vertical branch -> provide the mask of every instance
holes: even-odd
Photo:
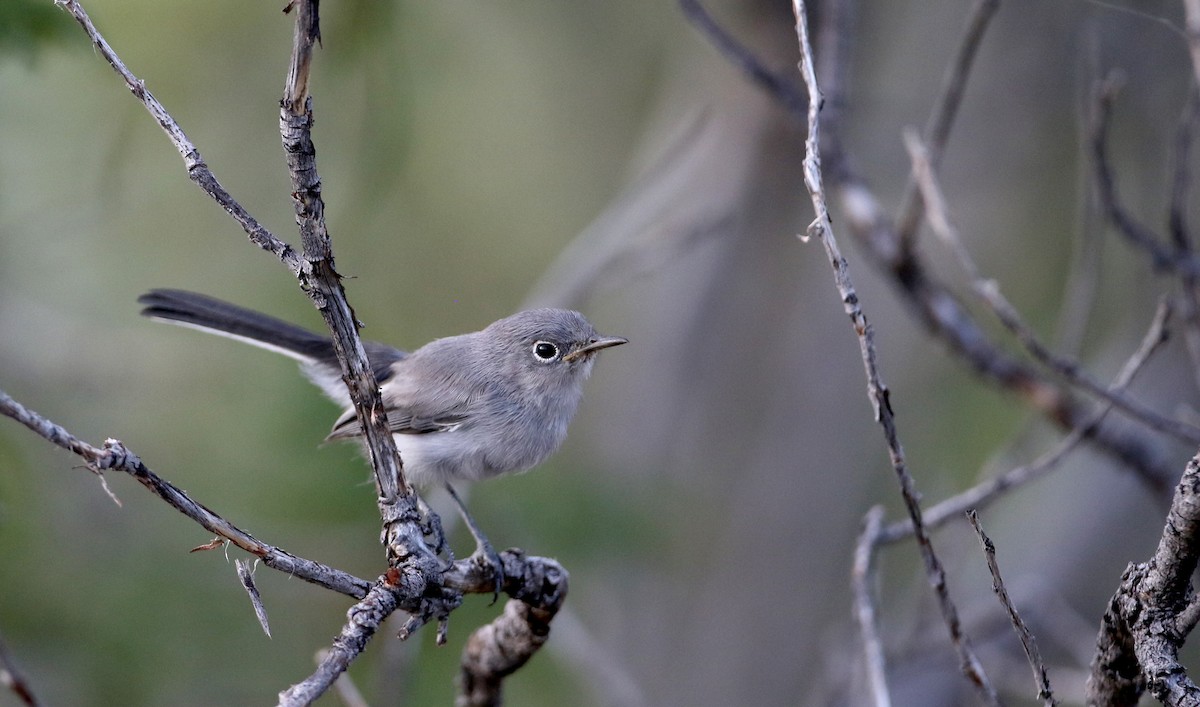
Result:
[[[875,581],[875,568],[874,559],[882,527],[883,506],[874,506],[864,518],[864,528],[856,544],[852,573],[852,582],[855,599],[855,614],[863,644],[864,659],[874,707],[891,707],[890,693],[887,685],[885,656],[879,633],[873,593],[873,585]]]
[[[350,394],[361,423],[375,475],[379,499],[393,503],[401,489],[406,496],[412,494],[403,476],[397,451],[387,427],[387,419],[373,371],[368,364],[357,330],[357,321],[345,298],[340,276],[335,270],[331,240],[325,224],[321,181],[316,168],[315,147],[311,139],[312,101],[308,91],[313,46],[319,39],[318,1],[298,0],[291,6],[296,14],[293,47],[281,106],[280,127],[287,164],[293,187],[292,196],[305,259],[311,265],[312,275],[300,282],[329,325]]]
[[[1104,615],[1086,691],[1087,704],[1131,707],[1137,704],[1142,693],[1148,688],[1156,699],[1168,705],[1200,705],[1200,691],[1177,658],[1188,632],[1195,624],[1195,594],[1190,580],[1200,561],[1200,453],[1189,461],[1176,490],[1156,552],[1150,562],[1129,565]]]
[[[874,408],[876,420],[882,426],[890,457],[924,562],[928,579],[935,592],[941,612],[960,660],[960,668],[987,705],[999,705],[999,699],[972,648],[959,620],[957,609],[949,595],[945,572],[922,521],[922,513],[914,481],[907,469],[904,453],[899,441],[888,390],[878,371],[872,328],[861,306],[849,274],[848,264],[838,248],[831,224],[823,183],[819,152],[819,119],[821,100],[807,27],[806,8],[803,0],[792,0],[801,57],[799,68],[809,95],[808,116],[808,132],[803,169],[805,182],[811,198],[816,216],[807,229],[807,237],[815,237],[822,243],[834,272],[835,282],[858,339],[867,379],[868,394]]]
[[[340,276],[335,269],[331,241],[324,218],[324,205],[311,134],[313,120],[309,81],[313,47],[320,38],[318,0],[296,0],[288,7],[296,13],[292,52],[280,111],[280,130],[292,187],[292,196],[305,259],[310,265],[311,276],[301,278],[301,284],[319,310],[328,325],[348,390],[359,419],[375,476],[389,571],[374,584],[365,598],[349,610],[346,624],[311,676],[280,693],[280,704],[307,704],[325,692],[365,647],[384,620],[399,607],[414,613],[407,625],[415,627],[435,616],[442,620],[461,602],[461,594],[441,589],[441,574],[438,559],[425,543],[415,497],[403,474],[401,461],[390,432],[377,381],[358,336],[356,319],[346,299]],[[400,596],[416,598],[401,606]]]

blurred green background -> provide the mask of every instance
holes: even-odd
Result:
[[[478,485],[469,504],[494,543],[558,558],[571,572],[571,594],[548,647],[507,683],[510,705],[856,704],[862,680],[848,597],[850,552],[862,513],[878,502],[899,518],[895,486],[864,390],[861,363],[819,246],[795,241],[812,216],[799,171],[803,132],[715,52],[670,2],[356,2],[326,2],[313,86],[318,163],[340,270],[367,337],[410,349],[438,336],[474,330],[533,301],[581,307],[598,327],[633,342],[602,357],[565,449],[534,473]],[[68,17],[49,1],[5,0],[0,5],[0,389],[95,444],[116,436],[160,474],[243,529],[290,551],[371,579],[383,570],[369,471],[353,445],[319,445],[337,412],[280,357],[141,319],[135,297],[153,286],[195,289],[317,328],[321,321],[290,275],[188,181],[177,153]],[[1094,3],[1006,0],[987,36],[942,172],[953,215],[976,257],[1049,341],[1077,329],[1081,359],[1106,380],[1133,349],[1166,282],[1089,216],[1081,117],[1096,72],[1120,66],[1127,77],[1114,124],[1113,159],[1128,206],[1157,228],[1164,220],[1173,130],[1192,80],[1176,2]],[[118,508],[74,458],[0,419],[0,635],[47,704],[262,704],[305,675],[343,622],[348,600],[262,568],[257,574],[274,636],[263,636],[224,552],[187,553],[210,537],[126,478],[109,475]],[[278,134],[278,105],[292,29],[281,2],[92,0],[83,5],[112,46],[172,113],[229,191],[276,235],[296,241]],[[1165,507],[1129,474],[1086,450],[1053,477],[983,514],[1016,599],[1043,640],[1057,689],[1078,698],[1100,611],[1128,561],[1150,555]],[[841,237],[871,322],[912,470],[927,499],[935,500],[1044,451],[1058,434],[971,374],[926,334],[845,235]],[[900,129],[923,124],[967,13],[963,2],[861,2],[855,20],[847,143],[887,207],[897,203],[908,169]],[[964,690],[910,545],[884,551],[883,616],[897,704],[962,704]],[[427,630],[405,645],[381,634],[350,673],[372,704],[448,704],[462,640],[500,609],[474,596],[452,619],[449,646],[436,649]],[[959,525],[937,535],[969,626],[1004,691],[1027,698],[1034,693],[969,532]],[[795,36],[787,3],[710,3],[716,16],[781,70],[796,65]],[[1151,366],[1137,394],[1163,411],[1192,410],[1197,391],[1179,342]],[[1064,308],[1079,242],[1100,262],[1088,309]],[[961,287],[949,257],[932,240],[923,246],[944,277]],[[1191,451],[1161,442],[1180,467]]]

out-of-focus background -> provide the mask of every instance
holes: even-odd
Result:
[[[442,335],[474,330],[531,302],[578,306],[602,329],[632,341],[602,356],[565,449],[536,472],[474,487],[469,504],[495,544],[558,558],[571,572],[571,595],[546,649],[507,683],[510,705],[860,704],[865,681],[849,595],[850,556],[862,516],[875,503],[901,518],[896,484],[866,395],[860,356],[819,245],[796,240],[812,216],[801,178],[802,128],[714,50],[672,2],[326,2],[313,88],[318,159],[339,266],[367,337],[410,348]],[[321,321],[288,273],[186,179],[179,156],[66,14],[46,0],[0,3],[0,388],[94,444],[116,436],[160,474],[260,539],[367,578],[383,570],[371,484],[354,445],[320,445],[337,412],[280,357],[139,318],[136,297],[151,286],[195,289],[317,328]],[[1108,381],[1135,347],[1167,282],[1083,208],[1089,188],[1084,115],[1092,82],[1111,67],[1125,72],[1110,145],[1124,203],[1156,229],[1164,226],[1175,128],[1193,82],[1179,3],[1004,0],[987,34],[941,172],[952,214],[974,255],[1043,336]],[[8,420],[0,420],[0,636],[47,704],[262,704],[305,675],[343,622],[347,599],[262,568],[257,573],[274,634],[264,637],[224,552],[187,554],[210,537],[125,477],[108,475],[119,508],[75,459]],[[230,191],[278,236],[296,241],[276,118],[292,25],[280,2],[89,0],[83,5],[120,56],[170,110]],[[1151,554],[1166,506],[1129,472],[1086,446],[1051,476],[983,512],[1015,600],[1041,641],[1060,697],[1078,702],[1101,611],[1127,563]],[[981,382],[923,328],[846,233],[841,240],[874,332],[911,470],[928,502],[1041,454],[1061,435],[1011,396]],[[861,2],[854,15],[845,142],[886,208],[896,207],[909,169],[900,131],[924,124],[968,13],[967,2]],[[880,620],[897,705],[952,705],[970,702],[911,543],[882,551]],[[381,634],[349,674],[373,704],[448,704],[462,640],[500,609],[474,596],[452,617],[449,646],[436,648],[428,630],[403,645]],[[970,531],[960,523],[935,534],[955,596],[992,677],[1014,704],[1036,694]],[[780,71],[798,59],[789,4],[713,2],[714,16]],[[1136,396],[1166,413],[1194,414],[1195,377],[1177,339],[1135,385]],[[952,286],[965,285],[942,246],[924,236],[921,249]],[[1078,276],[1098,278],[1085,307],[1064,308]],[[1194,450],[1154,438],[1179,471]]]

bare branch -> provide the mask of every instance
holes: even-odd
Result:
[[[563,568],[550,560],[541,563],[527,562],[522,554],[509,550],[501,555],[506,576],[505,591],[515,598],[506,603],[502,614],[491,623],[475,630],[463,650],[458,681],[459,693],[455,703],[457,707],[475,707],[500,704],[500,691],[502,680],[525,664],[548,638],[551,622],[565,600],[568,586],[568,575]]]
[[[261,595],[254,582],[252,564],[241,559],[235,559],[234,563],[238,577],[243,587],[247,592],[250,599],[257,619],[268,638],[272,637],[268,619]]]
[[[947,68],[941,90],[936,100],[923,133],[923,138],[927,145],[928,158],[933,170],[939,165],[966,88],[966,84],[986,30],[999,5],[999,0],[977,0],[972,9],[953,60]],[[915,180],[909,179],[896,220],[895,232],[903,250],[911,250],[923,213],[924,203]]]
[[[924,520],[929,529],[940,527],[949,521],[960,517],[971,508],[984,508],[1009,490],[1040,478],[1055,468],[1060,461],[1097,427],[1102,423],[1113,406],[1108,402],[1101,402],[1081,426],[1074,429],[1053,448],[1029,464],[1016,467],[997,477],[986,481],[934,505],[925,511]],[[1126,362],[1109,388],[1111,392],[1120,392],[1126,388],[1155,351],[1168,339],[1166,326],[1172,311],[1167,300],[1162,300],[1138,349]],[[880,534],[879,543],[890,543],[912,536],[912,521],[904,520],[888,526]]]
[[[342,673],[334,683],[334,689],[342,703],[346,707],[369,707],[369,703],[363,696],[358,688],[351,679],[349,673]],[[319,665],[328,655],[328,649],[323,649],[316,654],[316,661]],[[394,694],[388,696],[395,698]]]
[[[76,0],[55,0],[56,4],[68,11],[82,27],[100,54],[121,77],[130,91],[138,98],[165,133],[182,157],[189,177],[241,225],[253,244],[273,254],[294,273],[299,275],[307,266],[290,245],[274,236],[245,210],[222,186],[176,121],[146,87],[126,66],[97,30],[86,13]]]
[[[1178,630],[1193,623],[1195,595],[1190,580],[1200,560],[1200,458],[1200,453],[1190,460],[1176,490],[1156,552],[1149,562],[1132,564],[1126,569],[1119,588],[1105,611],[1087,686],[1086,701],[1091,705],[1134,706],[1147,687],[1155,698],[1167,705],[1200,705],[1200,690],[1189,677],[1177,655],[1187,636]]]
[[[309,705],[325,692],[361,653],[369,640],[385,619],[399,607],[398,597],[400,586],[392,583],[399,580],[399,573],[391,569],[387,574],[375,583],[365,597],[347,611],[347,621],[329,649],[322,657],[315,672],[303,681],[279,693],[279,707]]]
[[[951,249],[971,281],[972,290],[977,295],[1035,359],[1075,385],[1121,409],[1151,429],[1169,434],[1182,440],[1200,443],[1200,428],[1159,414],[1151,408],[1122,394],[1112,392],[1086,372],[1078,362],[1054,353],[1038,338],[1020,316],[1016,309],[1001,292],[997,282],[983,277],[949,220],[943,198],[926,151],[914,133],[910,132],[906,134],[906,142],[912,158],[914,174],[929,212],[931,227]]]
[[[864,527],[856,545],[852,573],[852,583],[855,600],[855,614],[863,644],[864,660],[873,703],[877,707],[891,707],[891,699],[887,683],[885,656],[879,633],[873,592],[875,580],[874,556],[876,551],[884,513],[883,506],[873,506],[863,519]]]
[[[26,408],[0,390],[0,413],[14,419],[49,441],[80,456],[95,474],[111,469],[127,473],[152,492],[206,529],[261,559],[268,567],[349,596],[359,598],[365,595],[370,585],[366,581],[317,562],[298,557],[260,541],[226,521],[173,485],[157,476],[118,440],[108,439],[101,450],[79,439],[60,426]]]
[[[1034,679],[1038,689],[1037,697],[1043,701],[1047,707],[1053,707],[1058,704],[1052,693],[1046,668],[1037,646],[1036,640],[1012,603],[1004,584],[996,558],[996,550],[992,541],[983,530],[975,510],[967,511],[967,518],[978,535],[993,582],[993,590],[1008,614],[1021,643],[1034,675]]]
[[[815,236],[822,244],[832,267],[845,312],[849,316],[858,339],[867,379],[868,394],[885,437],[892,466],[898,480],[905,505],[913,524],[929,581],[935,592],[941,612],[960,660],[960,668],[985,702],[994,705],[999,704],[997,695],[981,666],[959,621],[957,609],[949,595],[944,568],[937,556],[922,521],[922,513],[915,483],[907,469],[903,450],[900,444],[887,388],[878,371],[872,328],[864,313],[849,274],[848,264],[838,248],[829,217],[819,156],[819,117],[821,102],[807,26],[807,13],[804,0],[792,0],[801,55],[800,72],[809,95],[808,130],[803,168],[805,182],[811,197],[816,216],[806,232],[809,237]]]
[[[1107,154],[1107,134],[1111,119],[1113,104],[1123,80],[1119,73],[1114,72],[1096,84],[1089,124],[1089,134],[1097,196],[1102,211],[1125,239],[1150,255],[1152,268],[1159,271],[1174,270],[1192,277],[1200,276],[1200,261],[1193,254],[1162,244],[1152,230],[1139,221],[1123,207],[1118,197],[1115,180]]]
[[[702,5],[699,0],[679,0],[680,7],[687,19],[700,31],[708,37],[710,42],[734,65],[744,72],[749,79],[773,97],[800,122],[804,119],[807,109],[807,97],[794,83],[791,77],[767,68],[763,62],[719,24],[715,20]]]

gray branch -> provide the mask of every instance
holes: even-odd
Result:
[[[820,159],[819,116],[822,102],[807,27],[807,13],[804,0],[792,0],[801,55],[800,70],[809,97],[808,130],[803,168],[805,183],[811,197],[816,217],[807,230],[808,237],[815,237],[820,241],[833,268],[837,288],[857,336],[867,379],[868,395],[874,408],[876,419],[883,429],[891,464],[900,486],[901,494],[910,518],[929,582],[935,593],[942,616],[959,657],[961,670],[987,704],[998,705],[1000,700],[983,669],[960,622],[957,609],[949,594],[945,571],[922,520],[922,511],[915,483],[908,469],[896,426],[888,388],[883,382],[877,365],[873,331],[851,280],[847,262],[837,245],[828,211]]]
[[[0,413],[19,422],[49,441],[76,454],[86,462],[89,469],[98,475],[109,469],[127,473],[153,493],[209,531],[257,557],[268,567],[351,597],[360,598],[365,595],[370,585],[367,581],[311,560],[304,559],[260,541],[230,523],[153,472],[118,440],[107,439],[102,449],[95,447],[76,437],[62,427],[23,406],[0,390]]]
[[[1176,490],[1156,552],[1149,562],[1131,564],[1123,574],[1121,583],[1104,614],[1086,691],[1087,704],[1117,707],[1133,707],[1146,689],[1167,706],[1200,706],[1200,690],[1188,676],[1177,656],[1195,619],[1195,597],[1190,581],[1200,559],[1200,458],[1199,454],[1190,460]]]

